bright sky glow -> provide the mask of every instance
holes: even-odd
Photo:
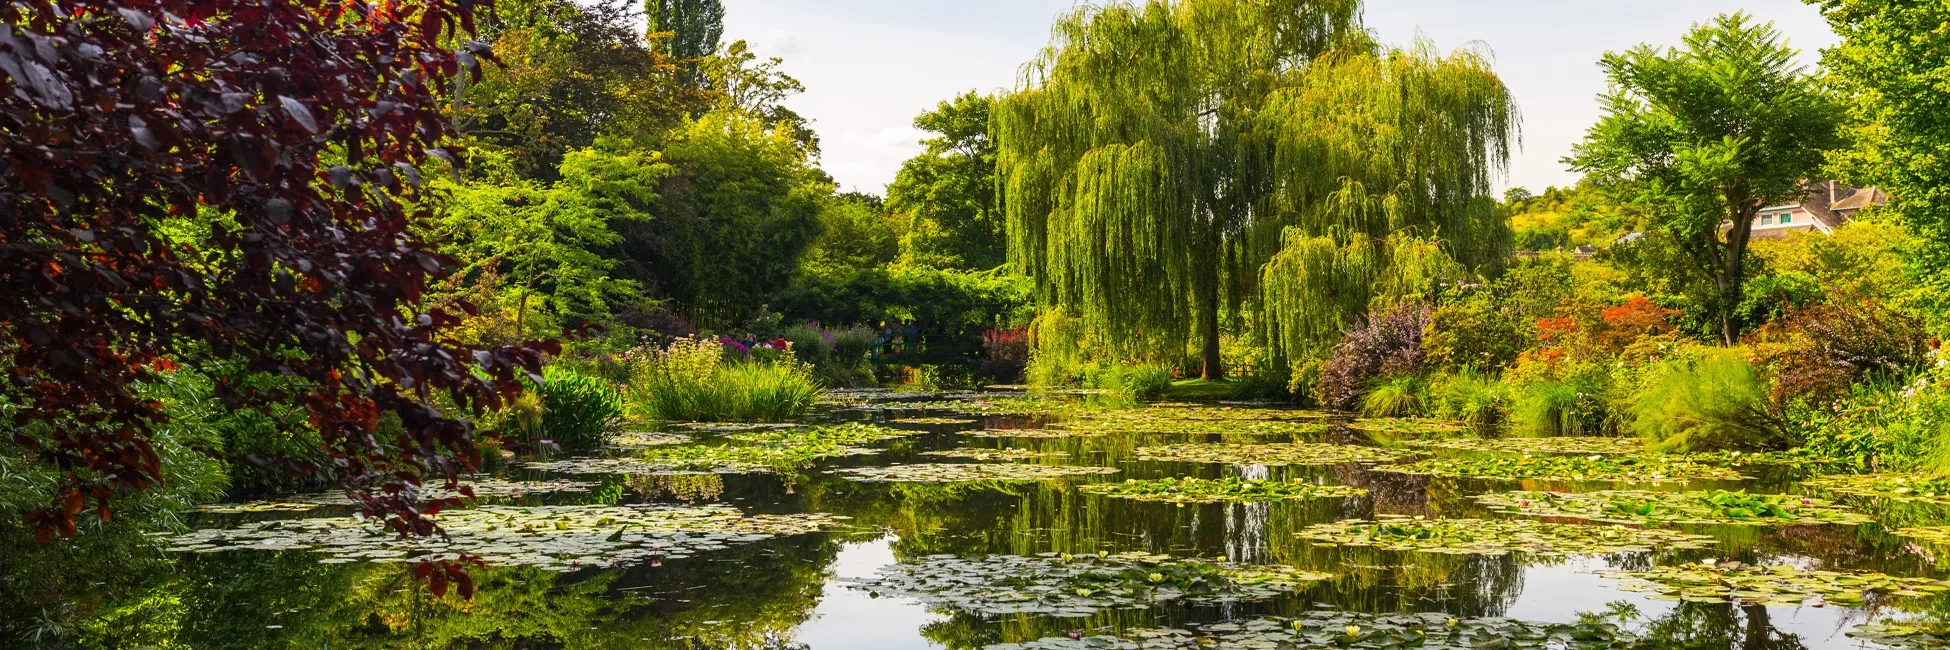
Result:
[[[1013,86],[1019,66],[1046,44],[1052,17],[1072,6],[1071,0],[727,0],[726,39],[746,39],[760,55],[784,57],[786,71],[803,81],[808,91],[787,104],[810,120],[823,139],[823,166],[845,189],[882,193],[904,160],[921,150],[911,119],[941,100],[967,90],[993,91]],[[1509,184],[1537,188],[1575,183],[1577,177],[1559,162],[1599,114],[1595,97],[1606,88],[1596,63],[1603,53],[1645,43],[1674,46],[1690,23],[1741,10],[1775,23],[1812,67],[1822,49],[1837,41],[1815,8],[1797,0],[1369,0],[1366,21],[1387,43],[1404,44],[1425,36],[1443,51],[1479,41],[1495,53],[1497,71],[1514,92],[1524,112],[1523,148],[1511,165]]]

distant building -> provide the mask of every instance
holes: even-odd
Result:
[[[1836,181],[1828,181],[1814,187],[1804,202],[1766,207],[1757,213],[1753,227],[1752,238],[1784,238],[1795,232],[1818,232],[1828,235],[1863,209],[1887,204],[1888,194],[1877,188],[1853,188],[1844,186]]]

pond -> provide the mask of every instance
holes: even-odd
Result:
[[[775,445],[795,431],[730,427],[641,427],[606,459],[511,463],[480,485],[476,509],[447,514],[450,541],[404,543],[366,532],[347,504],[328,498],[212,509],[195,517],[196,533],[163,539],[170,594],[209,612],[168,633],[189,647],[540,647],[901,649],[1406,647],[1777,648],[1943,647],[1932,632],[1950,621],[1939,545],[1913,529],[1950,521],[1934,493],[1814,490],[1800,484],[1807,470],[1794,460],[1721,456],[1653,461],[1628,441],[1569,439],[1492,444],[1443,424],[1360,421],[1243,405],[1165,406],[1102,412],[1059,407],[1052,416],[998,394],[912,395],[864,392],[821,418],[884,425],[830,430],[818,447],[771,466],[756,454],[697,459],[682,444]],[[487,557],[491,566],[473,569],[473,599],[431,596],[402,558]]]

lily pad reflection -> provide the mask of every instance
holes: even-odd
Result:
[[[1317,443],[1289,443],[1285,444],[1184,444],[1144,447],[1135,450],[1140,460],[1204,463],[1219,463],[1231,465],[1334,465],[1350,463],[1394,462],[1413,456],[1415,452],[1374,447]]]
[[[463,510],[446,510],[434,517],[447,532],[446,538],[402,537],[383,528],[379,521],[345,517],[253,522],[230,528],[205,529],[166,538],[170,551],[203,553],[240,550],[309,551],[324,555],[322,563],[452,560],[467,554],[497,566],[527,565],[555,571],[571,571],[587,567],[611,567],[669,558],[679,558],[778,536],[816,532],[834,526],[845,518],[822,514],[746,515],[728,506],[710,505],[697,507],[632,506],[488,506]]]
[[[1610,523],[1639,524],[1682,524],[1768,526],[1830,524],[1854,525],[1872,522],[1872,518],[1822,500],[1788,495],[1751,494],[1743,492],[1659,492],[1623,490],[1574,493],[1521,491],[1480,495],[1475,500],[1498,511],[1535,516],[1584,519]]]
[[[1463,555],[1503,555],[1513,551],[1546,556],[1650,551],[1655,549],[1706,548],[1713,546],[1715,538],[1670,530],[1619,526],[1546,523],[1529,520],[1429,519],[1385,515],[1374,520],[1348,520],[1310,526],[1295,534],[1320,546],[1372,547],[1387,550]]]
[[[1264,502],[1361,496],[1368,493],[1365,489],[1340,485],[1321,485],[1310,483],[1267,480],[1251,480],[1234,477],[1207,479],[1188,477],[1141,480],[1129,479],[1120,483],[1102,483],[1079,486],[1081,492],[1133,500],[1177,503]]]
[[[1863,604],[1865,594],[1874,592],[1902,596],[1926,596],[1950,590],[1950,583],[1933,579],[1896,577],[1874,572],[1842,572],[1799,569],[1789,565],[1765,566],[1726,562],[1722,563],[1655,567],[1646,571],[1604,573],[1606,577],[1624,579],[1623,590],[1655,593],[1657,598],[1707,603],[1728,603],[1794,606],[1815,598],[1837,605],[1854,606]]]
[[[1548,648],[1556,650],[1653,649],[1610,624],[1563,624],[1532,622],[1501,618],[1458,618],[1439,613],[1403,614],[1374,614],[1321,610],[1303,613],[1294,618],[1275,617],[1209,624],[1188,629],[1160,628],[1130,630],[1115,636],[1056,637],[1027,642],[988,645],[983,650],[1181,650],[1191,648],[1225,650],[1287,649],[1329,649],[1376,650],[1413,647],[1425,650],[1462,650]]]
[[[853,588],[912,597],[924,602],[981,614],[1040,614],[1061,617],[1083,617],[1107,609],[1140,609],[1159,602],[1178,601],[1208,603],[1264,600],[1294,591],[1307,583],[1328,579],[1331,575],[1282,566],[1257,566],[1218,561],[1205,561],[1133,552],[1110,555],[1080,556],[1045,554],[1034,556],[996,555],[968,558],[937,554],[881,569],[876,577],[853,581]]]
[[[838,469],[832,473],[852,481],[872,483],[893,482],[934,483],[974,482],[982,481],[1027,482],[1051,480],[1074,477],[1118,473],[1118,469],[1106,467],[1016,464],[916,464]]]

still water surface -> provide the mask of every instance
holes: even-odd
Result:
[[[928,433],[878,445],[882,453],[827,462],[790,477],[762,474],[603,478],[624,503],[725,503],[749,513],[821,512],[852,517],[841,530],[776,538],[652,564],[561,573],[525,568],[486,568],[475,600],[435,599],[414,586],[403,564],[319,564],[317,555],[301,551],[182,554],[172,565],[194,600],[215,614],[175,633],[190,647],[510,647],[865,650],[927,648],[973,649],[992,644],[1293,613],[1322,608],[1381,613],[1415,612],[1567,623],[1592,614],[1635,612],[1612,620],[1672,647],[1754,650],[1882,647],[1845,636],[1858,623],[1950,618],[1945,596],[1915,598],[1863,607],[1756,607],[1659,601],[1626,590],[1600,572],[1713,559],[1942,578],[1929,551],[1887,534],[1880,526],[1690,527],[1719,539],[1717,548],[1563,558],[1410,554],[1312,546],[1292,534],[1308,525],[1385,513],[1454,518],[1500,518],[1468,497],[1509,489],[1617,489],[1620,485],[1452,480],[1375,472],[1367,466],[1273,467],[1137,461],[1136,447],[1175,443],[1311,441],[1377,445],[1372,436],[1344,427],[1308,435],[1172,435],[1127,431],[1096,437],[1040,439],[978,438],[964,432],[1041,426],[1038,420],[906,411],[897,416],[934,415],[978,419],[968,424],[892,425]],[[1204,605],[1173,603],[1069,619],[1023,614],[987,617],[926,606],[905,597],[867,592],[849,584],[899,562],[926,562],[925,556],[1133,551],[1300,567],[1339,575],[1290,596],[1263,602]],[[1019,484],[867,484],[827,474],[835,467],[962,461],[917,455],[930,450],[1002,447],[1068,453],[1026,462],[1116,467],[1118,474]],[[1254,504],[1172,505],[1080,494],[1077,483],[1183,476],[1301,479],[1366,487],[1366,497]],[[1793,491],[1792,478],[1771,477],[1738,483],[1696,481],[1647,489],[1749,488],[1758,491]],[[524,498],[526,504],[613,502],[612,489]],[[838,419],[888,421],[890,411],[870,407],[832,413]],[[1912,508],[1901,514],[1909,524],[1943,519],[1938,513]],[[534,471],[505,471],[510,478],[564,478]],[[227,518],[209,515],[197,523],[220,526]]]

